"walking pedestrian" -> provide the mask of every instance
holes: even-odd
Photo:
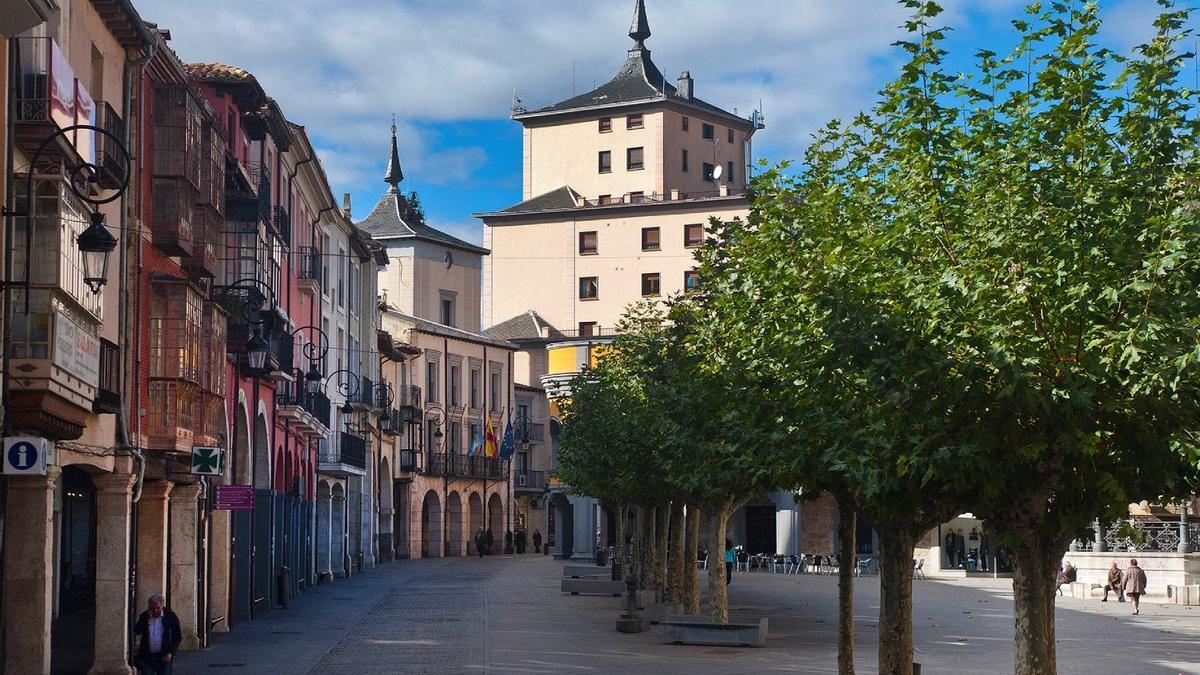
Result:
[[[735,554],[733,542],[727,538],[726,543],[725,557],[726,585],[730,585],[733,567],[735,563]]]
[[[161,594],[151,594],[148,599],[148,609],[140,615],[133,629],[134,634],[141,636],[136,659],[139,675],[170,675],[172,670],[173,656],[179,646],[182,636],[179,619],[176,614],[165,608],[165,600]]]
[[[542,534],[540,533],[540,529],[535,529],[533,536],[533,540],[535,549],[535,553],[541,553],[542,539]]]
[[[481,559],[484,555],[484,528],[480,526],[474,536],[474,543],[478,554]]]
[[[1129,567],[1125,572],[1123,576],[1123,587],[1126,594],[1130,597],[1133,608],[1133,615],[1137,615],[1140,613],[1139,602],[1140,598],[1145,592],[1147,585],[1147,578],[1145,572],[1139,567],[1136,559],[1131,559]]]
[[[494,553],[493,548],[494,540],[492,532],[490,528],[484,532],[483,538],[484,548],[488,554]]]
[[[1110,569],[1107,574],[1107,582],[1104,588],[1104,595],[1102,602],[1108,602],[1108,595],[1110,591],[1117,593],[1119,602],[1125,602],[1125,593],[1123,585],[1123,575],[1116,561],[1113,561]]]
[[[514,550],[514,535],[511,530],[507,530],[505,536],[505,541],[504,554],[512,554]]]
[[[526,533],[524,529],[518,529],[515,535],[516,553],[522,555],[526,553]]]

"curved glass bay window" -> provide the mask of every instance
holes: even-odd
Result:
[[[150,448],[175,449],[191,442],[195,431],[195,415],[200,392],[201,372],[201,338],[203,331],[203,300],[199,293],[184,281],[153,282],[151,286],[149,418]]]
[[[28,218],[14,217],[14,256],[12,280],[24,281],[28,263],[33,289],[50,289],[70,300],[97,321],[102,318],[102,295],[93,293],[84,281],[84,269],[82,255],[77,245],[77,238],[90,224],[89,211],[60,179],[34,180],[32,251],[31,261],[26,248]],[[31,311],[46,311],[50,309],[47,294],[35,292],[31,299]],[[15,199],[17,203],[25,203],[26,180],[18,176],[14,183]],[[34,301],[40,297],[46,299],[39,308]]]

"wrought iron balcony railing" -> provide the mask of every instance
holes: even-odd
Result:
[[[536,471],[526,470],[514,472],[514,488],[518,491],[536,491],[540,492],[546,490],[546,472],[542,471]]]
[[[290,214],[284,206],[276,205],[273,212],[273,227],[285,246],[290,247],[291,241],[291,223]]]

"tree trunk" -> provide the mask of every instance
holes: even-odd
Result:
[[[684,611],[688,614],[696,614],[700,613],[699,574],[699,567],[696,561],[700,546],[700,536],[699,529],[701,517],[701,510],[695,504],[687,504],[686,509],[685,540],[684,545],[685,573],[683,579],[683,599]],[[713,556],[709,554],[709,565],[713,564]]]
[[[709,561],[708,568],[708,582],[711,619],[713,623],[729,623],[728,594],[724,556],[727,524],[731,509],[728,502],[721,506],[710,517]]]
[[[881,552],[880,561],[880,574],[881,594],[879,624],[879,645],[878,662],[880,675],[913,675],[912,588],[913,551],[917,537],[913,532],[914,527],[894,526],[880,528],[879,535]]]
[[[616,580],[624,580],[624,566],[626,551],[626,533],[627,525],[626,521],[627,507],[624,503],[616,505],[616,537],[613,568],[616,576]]]
[[[849,499],[838,496],[839,513],[838,540],[839,570],[838,595],[838,675],[854,675],[854,628],[853,605],[854,564],[856,545],[856,509]]]
[[[656,530],[657,534],[655,564],[655,585],[656,599],[662,602],[666,593],[668,540],[670,533],[669,529],[670,521],[670,506],[662,503],[657,509],[657,517]]]
[[[1011,539],[1016,542],[1011,551],[1014,565],[1013,574],[1015,638],[1015,675],[1056,675],[1055,596],[1055,584],[1058,561],[1066,542],[1061,545],[1047,541],[1033,532],[1026,531]]]
[[[646,508],[638,505],[636,515],[636,553],[634,565],[638,579],[638,589],[645,588],[646,568],[645,560],[646,554]]]
[[[682,602],[684,595],[683,589],[685,584],[684,577],[689,556],[684,541],[685,537],[684,506],[682,501],[676,500],[671,505],[669,520],[669,535],[667,575],[668,575],[665,597],[665,602]],[[693,554],[692,568],[696,567]]]

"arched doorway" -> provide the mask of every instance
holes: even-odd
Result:
[[[440,499],[435,491],[431,490],[425,494],[422,505],[422,557],[439,557],[442,546],[442,524]]]
[[[229,603],[232,577],[230,564],[232,552],[231,546],[232,526],[232,519],[230,510],[210,510],[209,514],[211,550],[207,600],[206,605],[208,612],[203,625],[210,626],[211,632],[228,632],[230,610]],[[223,438],[229,438],[226,407],[223,403],[218,407],[219,413],[218,428]],[[214,624],[211,620],[216,617],[227,618]]]
[[[260,414],[256,418],[252,443],[254,455],[253,470],[255,493],[255,503],[252,515],[254,548],[251,554],[253,561],[253,582],[252,615],[269,610],[274,604],[277,584],[273,583],[273,554],[277,548],[273,543],[274,507],[272,496],[272,454],[266,417]]]
[[[265,416],[259,415],[256,420],[256,434],[252,440],[255,445],[254,449],[253,472],[253,482],[256,490],[270,490],[272,486],[271,457],[267,423]]]
[[[331,490],[327,481],[321,480],[317,487],[317,526],[315,535],[316,539],[316,571],[319,577],[331,572],[331,540],[332,536],[331,507]]]
[[[474,537],[480,528],[484,527],[485,518],[484,514],[482,498],[478,492],[472,492],[468,498],[469,533],[468,540],[468,553],[473,555],[478,553],[474,543]]]
[[[463,556],[463,508],[461,498],[457,492],[451,492],[447,499],[447,549],[446,554],[450,556]]]
[[[489,497],[488,504],[488,527],[491,531],[493,535],[493,553],[498,550],[502,551],[505,539],[505,517],[503,505],[503,501],[499,494],[494,493]]]
[[[346,576],[347,569],[345,547],[346,523],[346,500],[345,489],[341,483],[335,483],[331,489],[331,503],[330,508],[332,525],[331,530],[331,571],[338,576]]]
[[[53,609],[51,663],[52,672],[86,671],[93,664],[96,608],[96,493],[91,474],[76,465],[62,468],[56,490],[57,516],[56,520],[58,559],[56,572],[55,605]]]
[[[376,530],[378,534],[378,549],[380,558],[385,561],[391,561],[394,557],[393,530],[393,510],[392,495],[393,489],[390,469],[387,457],[381,457],[379,461],[377,488],[378,513]]]
[[[252,510],[239,509],[231,512],[233,539],[231,562],[231,574],[234,591],[231,615],[235,621],[249,619],[252,596],[252,570],[251,566],[252,536]],[[253,485],[253,469],[248,414],[244,401],[238,401],[233,422],[233,460],[232,464],[234,483],[238,485]]]

